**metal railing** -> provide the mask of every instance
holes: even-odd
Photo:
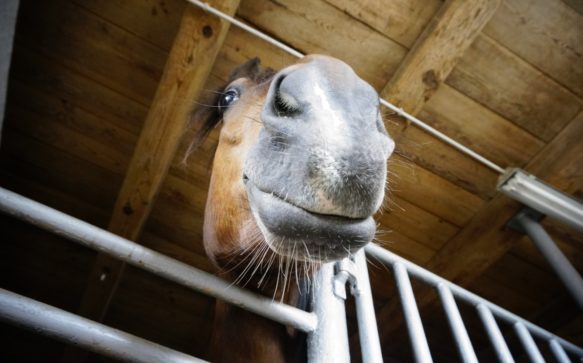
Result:
[[[417,362],[432,362],[427,341],[413,294],[409,274],[436,288],[441,300],[461,358],[463,362],[478,362],[457,306],[455,298],[474,306],[483,323],[484,327],[500,361],[505,362],[514,362],[510,352],[496,321],[496,317],[512,325],[518,336],[520,341],[532,362],[543,362],[541,353],[532,335],[547,342],[552,353],[559,362],[569,362],[569,360],[562,360],[568,352],[583,362],[583,349],[561,338],[482,298],[475,294],[452,283],[378,246],[370,244],[365,247],[366,253],[391,266],[393,270],[403,305],[404,313]]]
[[[314,312],[306,312],[296,308],[247,291],[217,277],[163,255],[80,220],[0,187],[0,211],[98,251],[106,253],[133,265],[205,294],[218,298],[267,318],[308,333],[308,355],[311,362],[350,362],[344,302],[347,296],[345,289],[348,282],[355,300],[363,362],[382,362],[382,357],[364,251],[340,262],[324,264],[316,277],[312,303]],[[477,359],[456,304],[456,298],[474,305],[486,329],[497,355],[502,362],[514,362],[496,321],[496,317],[512,324],[532,361],[538,362],[542,356],[532,336],[548,341],[550,350],[559,362],[569,362],[568,353],[583,360],[582,349],[450,282],[376,245],[367,245],[365,252],[392,267],[417,362],[432,362],[431,355],[423,329],[409,277],[413,276],[437,288],[463,362],[476,362]],[[139,362],[195,362],[200,360],[120,331],[10,292],[0,288],[0,319],[114,358]]]

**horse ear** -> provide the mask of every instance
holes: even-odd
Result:
[[[261,71],[261,61],[258,57],[254,57],[256,58],[251,59],[244,63],[236,67],[231,73],[229,77],[229,83],[239,78],[248,78],[254,80],[260,75]]]

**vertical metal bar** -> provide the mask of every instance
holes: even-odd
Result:
[[[122,361],[150,363],[157,362],[180,363],[191,363],[204,361],[185,354],[104,325],[62,310],[57,308],[25,297],[0,288],[0,319],[16,326],[24,327],[33,331],[86,349],[102,355]]]
[[[530,238],[542,254],[547,260],[555,272],[561,280],[577,303],[579,308],[583,310],[583,279],[546,232],[544,228],[527,213],[522,212],[516,216],[515,220]]]
[[[466,363],[478,363],[478,360],[476,356],[462,318],[453,296],[449,288],[441,283],[437,285],[437,290],[445,312],[457,346],[462,361]]]
[[[549,342],[549,346],[558,363],[571,363],[571,361],[567,355],[565,351],[560,344],[556,339],[551,339]]]
[[[316,329],[308,334],[308,361],[312,363],[345,362],[350,362],[350,358],[344,299],[335,295],[333,290],[334,282],[334,263],[325,263],[321,267],[315,278],[312,297],[312,303],[313,311],[316,315],[318,320]]]
[[[546,340],[552,339],[556,339],[567,352],[576,356],[583,357],[583,348],[580,347],[553,334],[546,330],[527,321],[519,316],[508,311],[463,288],[458,286],[415,264],[381,247],[374,244],[368,244],[365,248],[366,252],[380,261],[388,265],[394,265],[399,263],[406,267],[407,271],[412,275],[430,285],[435,286],[439,283],[442,283],[449,287],[456,298],[460,299],[471,304],[483,304],[497,317],[511,324],[516,322],[520,322],[527,327],[530,332],[538,338]]]
[[[527,354],[532,362],[537,363],[546,363],[542,355],[530,333],[524,325],[520,322],[516,322],[514,325],[515,332],[516,332]]]
[[[404,312],[404,314],[416,362],[422,362],[423,363],[432,362],[431,356],[421,320],[415,299],[411,283],[409,279],[407,271],[404,265],[399,262],[393,263],[393,269],[397,287],[399,291],[399,295]]]
[[[485,327],[490,340],[495,350],[497,356],[500,362],[505,363],[514,363],[514,360],[495,319],[493,315],[489,309],[483,304],[478,304],[477,309],[478,313]]]
[[[367,264],[364,250],[360,250],[354,257],[356,263],[357,283],[357,291],[353,292],[355,299],[361,350],[363,362],[368,363],[372,363],[383,362],[373,301],[370,284]]]

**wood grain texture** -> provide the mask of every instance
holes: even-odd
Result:
[[[171,49],[177,31],[179,27],[182,15],[187,3],[181,0],[167,0],[163,1],[153,0],[132,1],[116,0],[69,0],[72,2],[94,13],[107,20],[109,23],[114,24],[130,32],[137,37],[147,41],[163,50],[168,51]]]
[[[472,221],[444,245],[425,266],[433,272],[459,285],[466,286],[487,270],[511,249],[515,242],[521,235],[504,228],[506,222],[520,210],[520,204],[498,194],[478,211]],[[579,189],[583,181],[580,177],[583,166],[580,162],[579,156],[583,154],[583,145],[580,141],[583,136],[583,112],[575,118],[548,144],[526,165],[525,169],[568,193]],[[417,293],[417,302],[420,307],[424,307],[434,302],[432,294],[427,288]],[[379,319],[383,320],[394,314],[397,304],[387,304],[378,314]],[[397,330],[400,323],[394,322],[393,327],[387,328],[387,332]]]
[[[260,0],[242,2],[238,15],[260,28],[282,39],[289,39],[289,44],[304,53],[323,53],[334,56],[350,64],[361,77],[370,83],[377,89],[381,89],[387,81],[405,55],[406,49],[401,45],[374,31],[337,8],[323,1],[293,0],[274,1]],[[342,43],[342,47],[336,46]],[[293,33],[293,37],[288,36]]]
[[[466,52],[448,78],[446,83],[454,88],[486,106],[541,139],[548,142],[571,120],[576,116],[583,107],[581,99],[511,52],[486,35],[481,35]]]
[[[488,109],[446,84],[442,84],[425,105],[419,116],[427,123],[468,147],[503,167],[522,166],[541,150],[545,143],[496,113]]]
[[[352,1],[347,0],[325,0],[329,3],[376,30],[406,47],[410,48],[441,6],[442,2],[438,0],[397,0],[388,2],[380,0]]]
[[[177,35],[169,55],[166,65],[139,138],[115,204],[108,230],[131,240],[136,240],[150,212],[155,198],[165,177],[187,124],[192,106],[191,101],[198,98],[229,28],[229,24],[203,12],[199,9],[190,6],[185,9]],[[104,254],[99,254],[94,264],[89,282],[79,308],[79,314],[99,320],[103,319],[124,271],[124,264]],[[216,4],[224,11],[233,14],[238,6],[237,0],[228,3]],[[62,361],[73,361],[78,359],[76,352],[67,351]]]
[[[38,4],[26,3],[20,19],[24,31],[19,33],[18,42],[34,47],[36,51],[67,66],[68,68],[86,76],[146,106],[150,104],[160,78],[162,69],[168,53],[156,47],[123,29],[80,7],[65,0],[58,0],[54,2],[43,2]],[[28,5],[35,9],[27,9]]]
[[[393,195],[406,200],[443,219],[448,222],[460,227],[469,221],[482,204],[483,200],[471,193],[411,162],[398,155],[393,155],[389,161],[389,180],[388,205]]]
[[[414,115],[422,109],[424,104],[445,80],[461,56],[477,36],[496,10],[501,1],[495,0],[449,0],[442,5],[401,63],[391,79],[381,92],[381,97]]]
[[[577,95],[583,98],[583,70],[580,66],[583,62],[583,14],[572,10],[564,1],[558,0],[509,0],[503,2],[499,10],[483,31],[487,35],[548,75]]]

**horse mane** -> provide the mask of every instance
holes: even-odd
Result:
[[[212,130],[223,120],[217,106],[220,98],[228,85],[237,79],[242,78],[247,78],[257,85],[268,84],[276,73],[274,69],[268,67],[264,69],[261,68],[261,61],[257,56],[244,63],[239,65],[231,72],[226,83],[221,87],[212,92],[208,92],[209,96],[200,103],[196,105],[190,117],[188,129],[195,130],[194,136],[186,151],[185,160],[204,142]]]

